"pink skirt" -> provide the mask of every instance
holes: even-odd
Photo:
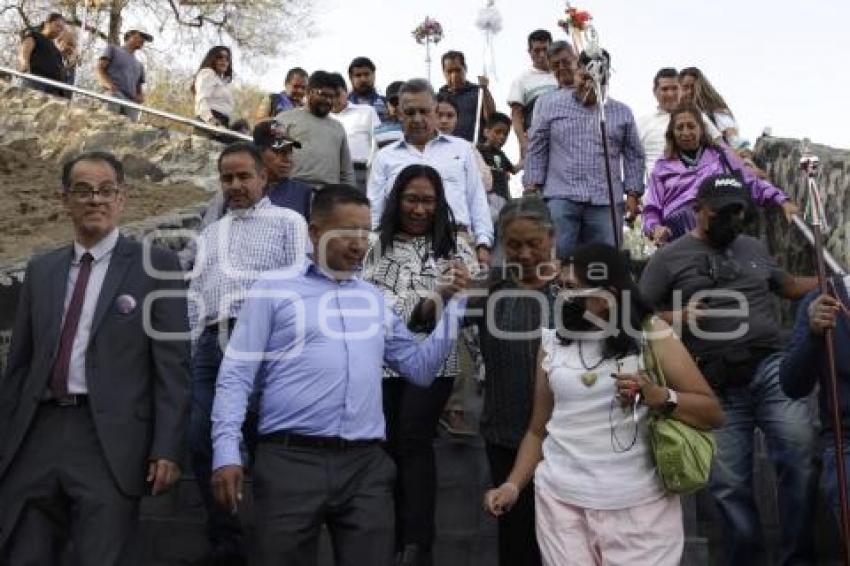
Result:
[[[559,500],[538,483],[535,483],[535,498],[536,534],[544,564],[548,566],[637,566],[642,565],[665,566],[679,566],[684,546],[684,536],[681,504],[678,496],[666,496],[649,503],[619,510],[594,510],[568,504]]]

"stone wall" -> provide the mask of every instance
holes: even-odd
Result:
[[[25,140],[30,154],[60,162],[70,156],[86,150],[108,150],[118,155],[124,163],[128,176],[159,182],[166,179],[176,182],[187,180],[203,186],[217,186],[216,160],[222,144],[200,136],[193,136],[171,130],[133,122],[107,109],[105,103],[76,95],[71,101],[47,95],[0,80],[0,144]]]

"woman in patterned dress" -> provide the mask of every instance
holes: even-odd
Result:
[[[475,264],[475,252],[463,237],[458,239],[439,173],[428,165],[413,164],[403,169],[396,178],[378,228],[378,237],[365,261],[364,279],[384,290],[397,314],[407,321],[411,330],[426,333],[434,326],[437,309],[468,283],[470,270]],[[439,416],[452,390],[453,382],[459,371],[456,350],[449,355],[430,388],[423,388],[411,385],[386,368],[383,391],[386,426],[387,449],[396,463],[398,472],[395,491],[398,565],[429,565],[433,563],[431,552],[435,528],[436,469],[433,441]]]

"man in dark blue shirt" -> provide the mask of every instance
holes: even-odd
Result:
[[[275,205],[291,209],[303,215],[309,221],[313,191],[311,186],[299,181],[289,178],[292,167],[293,147],[301,149],[301,143],[284,135],[282,131],[277,128],[274,120],[260,122],[254,127],[253,136],[255,144],[261,149],[264,163],[266,167],[269,181],[267,191],[268,199]]]
[[[389,118],[389,111],[386,98],[378,93],[374,86],[375,82],[375,74],[376,68],[373,62],[367,57],[356,57],[350,64],[348,70],[349,77],[352,87],[352,91],[348,94],[348,99],[350,103],[369,105],[373,107],[382,123]]]
[[[843,437],[843,451],[846,469],[850,463],[850,352],[844,345],[850,343],[850,277],[834,279],[834,296],[820,294],[818,290],[811,292],[801,301],[792,338],[789,343],[788,353],[781,366],[780,375],[783,391],[791,398],[800,398],[809,395],[814,389],[816,384],[820,383],[819,400],[824,453],[823,458],[826,492],[835,513],[839,514],[838,485],[834,439],[834,430],[830,409],[826,344],[824,333],[825,328],[832,328],[836,359],[836,372]]]
[[[447,51],[441,58],[442,68],[446,84],[440,88],[439,94],[445,94],[454,100],[458,107],[458,122],[453,135],[463,138],[472,143],[477,143],[481,140],[475,136],[479,92],[483,97],[479,133],[487,119],[496,111],[495,102],[488,88],[488,81],[486,77],[478,77],[479,84],[473,84],[467,80],[467,69],[464,54],[458,51]]]

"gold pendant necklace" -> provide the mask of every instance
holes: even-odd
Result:
[[[596,382],[598,378],[598,374],[595,372],[586,372],[581,374],[580,378],[583,384],[587,387],[592,387]]]
[[[582,366],[586,371],[580,375],[580,379],[585,386],[589,388],[593,386],[598,381],[598,374],[593,370],[599,367],[603,362],[605,358],[601,356],[598,362],[589,368],[584,359],[582,349],[582,343],[579,339],[578,344],[578,348],[579,356]]]

